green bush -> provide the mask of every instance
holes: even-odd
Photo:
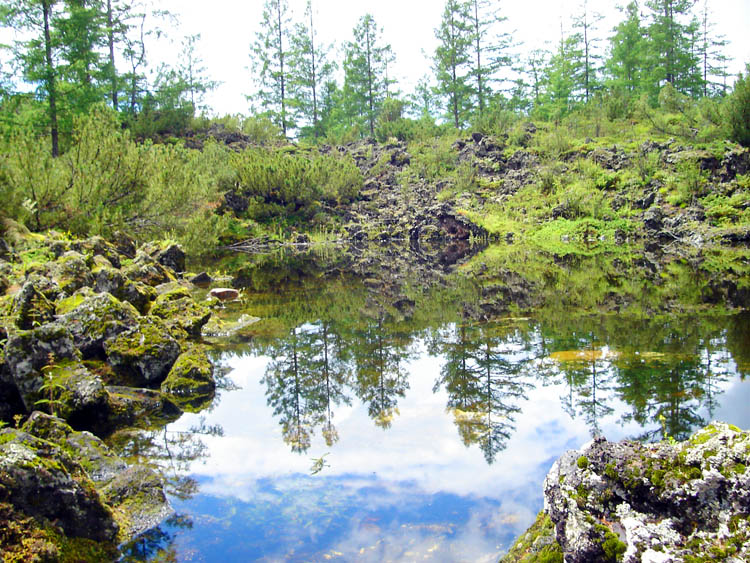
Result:
[[[311,152],[307,154],[296,154],[286,151],[257,148],[232,155],[230,160],[239,190],[252,200],[248,215],[256,219],[264,219],[283,214],[296,214],[305,217],[313,216],[321,204],[336,205],[348,202],[357,197],[363,182],[361,173],[350,157],[343,158]]]
[[[131,139],[129,131],[122,129],[116,115],[104,106],[97,106],[88,115],[76,118],[70,148],[58,158],[52,158],[48,148],[32,130],[21,129],[0,144],[0,193],[3,197],[3,210],[9,218],[20,221],[33,230],[40,231],[52,228],[66,230],[80,236],[99,234],[107,236],[118,230],[127,230],[143,238],[170,234],[194,250],[195,229],[200,227],[201,251],[205,251],[220,229],[222,218],[213,215],[220,202],[218,181],[229,157],[226,150],[209,142],[203,152],[170,145],[138,144]]]
[[[750,147],[750,63],[746,67],[746,73],[744,76],[740,73],[733,92],[728,98],[726,106],[726,119],[729,128],[730,138],[740,144],[746,147]]]

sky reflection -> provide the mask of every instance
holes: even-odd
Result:
[[[335,405],[331,412],[340,439],[328,446],[319,428],[313,428],[308,450],[293,452],[267,399],[267,388],[263,381],[272,358],[229,355],[230,377],[241,389],[225,393],[209,412],[184,416],[168,428],[168,432],[184,432],[202,422],[223,427],[224,436],[201,436],[208,455],[191,463],[187,472],[200,483],[199,494],[188,500],[173,499],[175,510],[192,524],[188,529],[166,523],[161,527],[179,561],[415,561],[494,561],[531,522],[542,505],[542,481],[555,459],[568,449],[579,448],[592,437],[592,426],[586,417],[564,406],[571,389],[566,378],[526,374],[527,387],[519,398],[508,438],[489,463],[478,443],[466,443],[457,427],[455,409],[448,408],[452,400],[444,385],[436,385],[446,361],[443,356],[429,354],[426,342],[416,339],[411,356],[400,366],[410,382],[387,429],[380,427],[363,401]],[[612,441],[660,430],[657,421],[640,422],[626,415],[630,409],[620,387],[606,392],[606,412],[596,420],[596,429]],[[723,398],[712,416],[749,427],[745,405],[750,397],[750,386],[734,375],[717,382],[715,393]],[[601,379],[612,378],[612,363],[599,366]],[[310,474],[315,460],[324,456],[325,464],[319,474]],[[701,417],[710,418],[704,406],[695,407]],[[521,352],[514,347],[508,351],[517,361]],[[732,389],[726,401],[721,392]]]

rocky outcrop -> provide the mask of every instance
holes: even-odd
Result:
[[[172,512],[165,495],[161,478],[151,470],[143,467],[129,467],[99,439],[86,432],[76,432],[61,419],[34,412],[21,429],[0,429],[0,526],[0,547],[9,560],[60,560],[59,537],[65,536],[67,546],[83,540],[91,556],[86,560],[107,560],[113,558],[116,546],[153,526]]]
[[[613,444],[599,437],[578,451],[569,451],[555,462],[544,483],[545,511],[555,526],[555,537],[566,563],[581,563],[593,561],[634,563],[642,561],[665,562],[721,560],[739,562],[750,560],[750,434],[728,424],[715,422],[680,444],[671,440],[652,445],[626,441]],[[520,557],[508,561],[526,560]]]
[[[150,244],[135,252],[136,258],[122,269],[119,251],[99,237],[78,241],[54,238],[29,242],[25,252],[39,258],[38,262],[3,263],[9,277],[18,289],[0,303],[3,345],[0,351],[0,395],[5,398],[0,414],[6,423],[39,408],[62,417],[77,429],[106,434],[135,419],[139,413],[150,413],[146,420],[163,420],[181,411],[158,390],[180,355],[191,351],[201,337],[201,330],[211,317],[211,311],[193,299],[187,282],[177,282],[174,270],[162,263],[184,268],[184,253],[174,244]],[[194,403],[204,404],[211,393],[198,386]],[[123,387],[147,390],[158,397],[136,392],[124,400]],[[180,389],[180,401],[191,404],[190,388]],[[210,367],[202,372],[203,379],[213,381]],[[125,239],[121,245],[130,251]]]

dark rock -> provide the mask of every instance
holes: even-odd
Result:
[[[93,282],[93,277],[90,269],[84,258],[80,253],[73,251],[69,251],[64,254],[57,260],[53,266],[51,274],[53,279],[64,294],[70,295],[79,289],[86,286],[91,286]]]
[[[178,419],[183,412],[159,391],[119,386],[109,386],[106,388],[110,405],[108,427],[114,429],[132,426],[145,429],[159,428]]]
[[[213,282],[213,278],[205,272],[201,272],[203,273],[198,274],[190,279],[189,281],[195,285],[200,287],[204,287],[209,285]]]
[[[31,412],[35,407],[35,402],[41,398],[40,391],[44,383],[43,369],[54,364],[71,365],[77,365],[80,361],[80,352],[76,349],[73,336],[67,328],[57,324],[47,324],[29,331],[20,331],[10,336],[5,348],[5,360],[11,377],[23,401],[27,411]]]
[[[656,208],[652,208],[645,212],[643,216],[643,221],[645,228],[651,231],[659,231],[664,227],[663,220],[664,216],[662,210],[657,207]]]
[[[12,312],[16,319],[16,325],[22,329],[30,329],[53,320],[55,316],[55,301],[61,292],[58,285],[54,282],[37,274],[30,274],[15,297]]]
[[[9,260],[12,255],[12,248],[9,244],[4,238],[0,237],[0,260]]]
[[[163,319],[168,327],[176,327],[186,332],[190,337],[199,338],[203,326],[207,323],[211,316],[211,310],[195,302],[185,288],[180,288],[175,290],[159,295],[149,311],[151,315]]]
[[[70,249],[85,255],[98,256],[103,256],[116,268],[121,268],[120,256],[116,248],[100,236],[95,236],[84,240],[74,241],[70,244]]]
[[[153,287],[164,283],[175,282],[175,277],[164,266],[145,253],[138,251],[136,258],[132,264],[123,269],[123,274],[132,281],[140,282]]]
[[[136,245],[134,239],[127,234],[121,231],[116,231],[112,237],[112,243],[115,249],[122,255],[131,259],[136,257]]]
[[[23,431],[50,443],[58,445],[63,452],[73,454],[98,492],[101,503],[117,511],[119,515],[120,528],[118,539],[129,539],[157,525],[172,512],[164,491],[163,481],[154,471],[144,466],[129,467],[124,461],[113,453],[102,440],[87,432],[76,432],[61,419],[34,412],[24,425]]]
[[[196,407],[201,407],[213,399],[216,385],[213,376],[213,367],[205,351],[198,348],[193,348],[179,356],[167,377],[161,385],[161,391],[167,395],[183,410],[194,411]]]
[[[478,132],[473,132],[475,133],[472,133],[471,137],[474,143],[479,143],[484,139],[484,135],[482,133]]]
[[[159,385],[165,378],[181,351],[179,343],[170,334],[166,326],[159,319],[143,318],[138,325],[103,342],[107,360],[116,371],[126,378],[135,378],[135,382],[148,386]]]
[[[62,528],[66,536],[90,539],[96,541],[115,542],[119,528],[115,521],[111,510],[105,505],[87,477],[83,467],[61,448],[49,441],[38,438],[26,432],[13,429],[0,430],[0,502],[10,503],[20,512],[43,522],[54,523]]]
[[[120,270],[113,268],[104,266],[94,269],[94,290],[97,292],[106,292],[111,294],[118,299],[129,303],[134,306],[137,311],[142,314],[146,314],[150,307],[151,303],[156,297],[156,291],[150,286],[138,281],[132,281],[124,276]]]
[[[232,191],[230,191],[224,194],[225,206],[233,212],[236,217],[239,217],[245,213],[249,206],[249,199],[243,195]]]
[[[170,269],[174,272],[179,273],[185,271],[185,265],[186,255],[180,246],[176,244],[173,244],[162,250],[155,256],[156,261],[160,264]]]
[[[127,515],[121,533],[128,538],[132,538],[158,525],[173,512],[165,494],[163,480],[152,470],[143,466],[132,466],[116,474],[112,480],[100,490],[103,501]]]

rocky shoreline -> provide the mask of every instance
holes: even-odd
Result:
[[[191,294],[193,286],[180,278],[185,269],[185,253],[174,243],[149,243],[138,248],[126,235],[118,235],[112,244],[99,237],[76,241],[52,232],[45,237],[19,231],[13,248],[8,245],[0,264],[0,413],[0,457],[0,552],[5,561],[58,561],[101,560],[116,558],[116,547],[159,523],[171,512],[161,476],[151,468],[125,463],[101,439],[123,428],[155,428],[179,417],[183,411],[196,411],[210,403],[215,393],[214,369],[201,341],[201,330],[212,317],[211,303],[198,303]]]
[[[506,563],[538,561],[576,563],[593,561],[633,563],[643,561],[664,563],[677,562],[729,561],[738,563],[750,559],[750,445],[750,433],[728,424],[714,422],[682,443],[671,440],[650,444],[625,441],[613,444],[600,437],[576,451],[568,451],[554,463],[544,483],[545,508],[533,526],[520,538],[502,561]]]

